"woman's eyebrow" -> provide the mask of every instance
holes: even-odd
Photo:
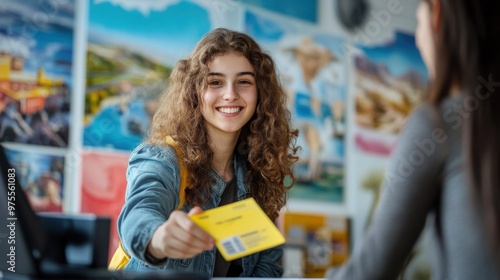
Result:
[[[253,72],[246,71],[244,72],[240,72],[235,75],[237,76],[250,75],[254,77],[255,77],[255,73]],[[206,76],[220,76],[222,77],[227,76],[225,74],[218,72],[211,72]]]
[[[217,72],[211,72],[206,76],[226,76],[224,74]]]
[[[255,77],[255,73],[253,72],[246,71],[248,72],[241,72],[237,73],[237,76],[247,75],[251,75],[251,76]]]

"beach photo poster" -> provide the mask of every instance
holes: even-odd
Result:
[[[296,181],[290,192],[291,198],[310,200],[318,200],[337,203],[344,203],[344,149],[346,94],[345,60],[342,54],[343,41],[335,35],[319,31],[315,26],[294,19],[262,12],[254,9],[247,9],[245,13],[244,22],[245,32],[254,38],[275,60],[280,75],[280,79],[288,94],[288,107],[292,115],[292,126],[299,130],[298,144],[301,148],[298,161],[294,167],[294,174]]]

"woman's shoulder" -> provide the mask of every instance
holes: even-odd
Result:
[[[165,162],[176,161],[177,159],[175,152],[173,148],[167,145],[163,145],[146,142],[137,146],[132,152],[130,156],[130,162],[137,160],[148,160]]]
[[[429,102],[423,102],[414,108],[411,113],[408,117],[405,124],[404,129],[405,130],[415,131],[415,129],[421,130],[422,129],[429,128],[429,126],[432,126],[433,119],[437,116],[438,110],[435,110],[434,106]]]
[[[422,103],[415,108],[412,113],[408,119],[408,122],[415,124],[418,123],[437,124],[436,121],[441,124],[446,123],[450,123],[450,121],[454,116],[459,115],[459,116],[467,110],[466,106],[463,106],[464,100],[463,96],[453,96],[444,99],[438,106],[434,105],[430,102],[426,101]]]

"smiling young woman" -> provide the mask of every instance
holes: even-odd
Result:
[[[275,220],[286,201],[286,192],[291,185],[285,185],[285,178],[293,180],[292,165],[297,159],[295,141],[298,133],[290,126],[290,114],[286,108],[286,94],[279,81],[273,60],[248,35],[225,29],[216,29],[205,36],[197,45],[191,55],[176,64],[169,81],[169,87],[160,99],[160,106],[154,117],[147,140],[131,153],[127,175],[128,180],[126,201],[118,221],[119,232],[124,248],[132,257],[125,269],[140,270],[171,269],[196,272],[209,276],[280,277],[283,271],[280,262],[283,252],[281,247],[272,248],[228,263],[223,260],[214,245],[213,238],[189,220],[189,215],[252,196],[271,219]],[[188,170],[188,183],[185,193],[186,202],[180,210],[176,210],[180,200],[180,169],[178,161]],[[166,142],[166,136],[172,136],[181,154],[177,154]]]

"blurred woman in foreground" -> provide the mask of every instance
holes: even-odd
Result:
[[[360,249],[354,252],[348,264],[339,269],[332,269],[329,274],[330,279],[396,279],[425,225],[428,217],[432,229],[433,271],[432,279],[500,279],[500,52],[500,1],[490,0],[422,0],[417,11],[416,42],[430,75],[431,87],[427,100],[408,120],[400,139],[400,144],[392,155],[392,160],[385,178],[383,196],[370,229]]]

